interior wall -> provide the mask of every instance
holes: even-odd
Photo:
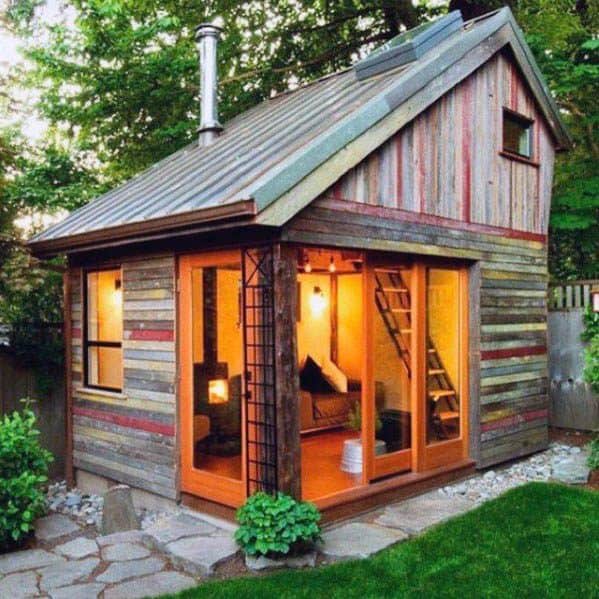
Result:
[[[384,390],[384,406],[405,411],[410,411],[410,386],[405,367],[386,328],[381,315],[375,305],[374,310],[374,380],[383,384]],[[375,301],[373,296],[371,302]]]
[[[362,356],[362,274],[347,274],[338,276],[338,367],[350,378],[361,380]]]
[[[241,373],[243,369],[242,330],[240,324],[239,289],[241,274],[241,270],[227,270],[221,268],[217,270],[217,298],[218,356],[218,361],[228,363],[229,377]],[[193,269],[192,275],[193,295],[193,359],[194,363],[202,363],[204,350],[203,343],[203,294],[202,269]]]
[[[430,269],[428,276],[427,296],[428,302],[428,326],[429,334],[435,346],[447,373],[456,389],[459,383],[459,272],[451,270]]]
[[[218,269],[217,274],[217,283],[218,305],[217,317],[218,337],[218,361],[228,363],[229,377],[240,374],[243,369],[242,332],[240,324],[239,289],[241,274],[241,270],[228,270]]]
[[[301,363],[309,353],[317,362],[322,364],[324,359],[329,358],[331,345],[331,331],[330,320],[331,294],[330,275],[310,273],[311,274],[300,273],[297,278],[300,285],[300,301],[301,317],[297,325],[298,357]],[[321,314],[315,316],[310,307],[310,298],[316,285],[320,287],[327,303]]]

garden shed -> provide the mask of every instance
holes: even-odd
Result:
[[[97,490],[116,481],[132,485],[141,501],[160,497],[227,514],[257,490],[280,490],[312,501],[333,517],[455,478],[471,471],[543,449],[548,444],[546,311],[547,237],[554,155],[570,145],[556,107],[511,12],[506,8],[465,23],[457,11],[395,38],[348,69],[269,99],[221,126],[216,115],[216,44],[221,30],[210,23],[197,28],[202,60],[202,122],[198,140],[31,239],[30,248],[40,258],[66,253],[67,437],[73,474],[79,486]]]

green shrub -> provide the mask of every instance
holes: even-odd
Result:
[[[17,411],[0,419],[0,551],[10,549],[17,546],[28,538],[33,531],[35,519],[44,514],[46,507],[43,486],[47,480],[48,466],[53,458],[49,452],[41,447],[38,440],[39,432],[36,427],[36,417],[27,404],[21,413]]]
[[[584,315],[584,319],[585,329],[580,337],[589,344],[585,347],[584,354],[585,365],[583,375],[586,382],[589,383],[593,391],[599,392],[599,313],[595,313],[590,305]]]
[[[589,445],[590,450],[590,454],[587,461],[588,465],[591,470],[595,470],[599,469],[599,437],[596,437]]]
[[[237,520],[240,526],[235,534],[235,538],[246,554],[274,557],[290,554],[299,554],[309,550],[316,541],[320,539],[320,528],[318,524],[321,515],[315,505],[307,502],[300,502],[285,494],[279,493],[275,496],[260,492],[249,497],[245,504],[237,511]]]

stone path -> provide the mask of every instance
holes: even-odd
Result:
[[[50,500],[68,513],[54,513],[38,521],[36,532],[38,547],[32,549],[0,555],[0,598],[46,597],[52,599],[132,599],[176,592],[196,585],[239,554],[233,538],[233,525],[183,510],[170,513],[155,513],[143,518],[142,530],[99,536],[95,526],[87,524],[86,517],[91,515],[92,505],[101,506],[97,499],[55,486]],[[491,470],[455,484],[404,501],[389,505],[326,530],[317,552],[298,558],[289,559],[282,565],[289,567],[310,567],[318,563],[363,558],[424,531],[430,527],[472,509],[509,489],[533,480],[558,480],[572,484],[583,484],[588,477],[585,451],[561,444],[552,444],[549,450],[495,471]],[[259,558],[246,561],[247,566],[254,570],[278,568],[282,563]],[[98,510],[94,512],[92,519],[96,523]],[[72,506],[65,505],[69,497]]]
[[[197,585],[200,580],[213,573],[219,563],[235,555],[238,549],[232,538],[231,527],[223,523],[223,528],[205,521],[195,514],[180,512],[156,517],[144,530],[124,532],[98,537],[95,527],[80,525],[64,514],[52,514],[39,520],[36,532],[39,548],[0,555],[0,596],[15,599],[30,597],[47,597],[53,599],[92,599],[100,596],[106,599],[132,599],[176,592]]]

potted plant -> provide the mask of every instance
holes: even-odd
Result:
[[[341,465],[341,470],[350,473],[358,473],[362,472],[363,464],[363,456],[362,441],[360,436],[356,437],[358,438],[345,440],[343,450]],[[356,402],[354,406],[349,413],[346,428],[355,431],[360,434],[362,429],[361,406],[360,402]],[[375,439],[375,455],[380,455],[386,453],[386,446],[385,442],[379,439]],[[375,413],[375,432],[379,432],[383,426],[377,411]]]

